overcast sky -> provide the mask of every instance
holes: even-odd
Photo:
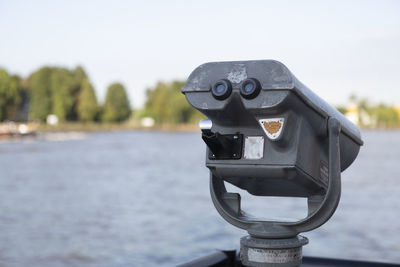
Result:
[[[263,59],[275,59],[284,63],[298,78],[315,92],[332,104],[344,104],[351,93],[392,104],[400,104],[400,1],[210,1],[206,0],[196,1],[93,1],[10,1],[0,0],[0,65],[9,71],[24,76],[44,65],[74,67],[79,64],[85,68],[102,102],[106,88],[111,82],[120,81],[125,85],[135,108],[141,107],[145,98],[145,89],[152,86],[159,80],[185,79],[196,66],[208,61]]]

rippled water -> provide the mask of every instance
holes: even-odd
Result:
[[[205,147],[198,133],[118,132],[104,133],[46,136],[33,140],[0,143],[0,266],[172,266],[219,249],[229,249],[238,247],[238,239],[246,233],[226,223],[217,213],[210,200],[208,189],[208,172],[204,165]],[[310,240],[310,244],[304,247],[304,255],[396,262],[400,262],[400,131],[368,131],[363,133],[365,145],[355,163],[343,173],[343,189],[341,202],[333,218],[321,228],[305,234]],[[280,215],[288,212],[295,217],[306,202],[274,199],[272,203],[278,204],[280,210],[264,208],[265,201],[256,203],[244,195],[244,201],[249,200],[254,211],[266,216],[271,212]]]

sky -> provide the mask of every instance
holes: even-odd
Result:
[[[106,89],[109,84],[118,81],[125,85],[134,108],[139,108],[144,104],[146,88],[154,86],[159,81],[167,82],[176,79],[186,79],[193,69],[204,62],[217,61],[275,59],[285,64],[299,80],[331,104],[346,104],[351,94],[367,97],[374,103],[400,104],[400,1],[216,1],[176,1],[101,1],[73,1],[42,1],[0,0],[0,66],[11,72],[25,77],[43,65],[62,66],[70,68],[81,65],[85,68],[100,100],[104,100]]]

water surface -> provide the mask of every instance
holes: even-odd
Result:
[[[58,135],[48,136],[33,140],[0,143],[0,266],[172,266],[219,249],[238,248],[239,240],[246,233],[228,224],[217,214],[210,200],[208,188],[208,172],[204,165],[205,147],[198,133],[133,132],[128,132]],[[400,131],[367,131],[363,133],[365,144],[354,164],[342,174],[343,189],[341,202],[337,211],[330,221],[318,229],[306,234],[311,243],[304,248],[304,255],[395,262],[400,263]],[[304,213],[305,201],[277,200],[254,202],[252,198],[245,196],[243,202],[248,200],[252,209],[262,215],[298,215]]]

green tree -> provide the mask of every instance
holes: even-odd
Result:
[[[170,117],[171,113],[170,96],[171,98],[170,92],[170,88],[167,83],[159,82],[154,89],[147,89],[147,101],[145,105],[145,111],[146,109],[145,115],[153,117],[158,124],[167,122]]]
[[[190,105],[186,100],[184,95],[181,92],[181,87],[186,83],[183,81],[173,81],[169,83],[158,82],[155,87],[147,90],[147,98],[142,116],[149,116],[155,119],[156,123],[160,124],[167,123],[173,124],[184,123],[197,123],[204,116]]]
[[[337,106],[336,109],[343,114],[346,114],[347,112],[347,108],[343,106]]]
[[[85,71],[83,67],[81,66],[77,66],[76,68],[71,71],[72,77],[72,85],[70,88],[70,93],[73,99],[73,103],[71,111],[68,116],[68,120],[78,120],[79,118],[78,109],[78,105],[81,92],[83,83],[85,79],[89,80]]]
[[[107,90],[105,102],[103,110],[102,119],[103,121],[114,122],[120,122],[125,120],[130,117],[131,111],[129,100],[125,89],[123,85],[119,83],[114,83],[109,86]]]
[[[82,81],[88,78],[86,73],[83,67],[81,66],[77,66],[73,71],[72,69],[72,74],[75,80],[75,84],[79,85],[83,82]]]
[[[387,106],[383,104],[381,104],[377,106],[372,108],[372,113],[374,117],[375,117],[377,122],[377,126],[386,128],[389,127],[394,127],[399,125],[399,117],[397,111],[392,107]]]
[[[66,69],[62,68],[54,68],[51,75],[50,82],[51,95],[52,107],[52,113],[56,115],[59,119],[59,120],[63,121],[72,116],[73,110],[74,100],[71,94],[71,89],[73,86],[73,80],[72,73]]]
[[[78,116],[79,120],[84,121],[94,121],[96,118],[99,108],[95,92],[91,84],[88,80],[89,79],[84,79],[81,86],[81,90],[80,94],[77,108]]]
[[[67,120],[69,121],[78,119],[78,103],[82,84],[84,79],[87,79],[87,75],[82,67],[79,66],[72,70],[56,67],[44,67],[30,75],[26,82],[30,92],[30,118],[33,119],[45,120],[48,114],[56,114],[60,120]]]
[[[8,119],[12,119],[18,109],[18,106],[21,101],[19,83],[20,80],[18,76],[10,76],[5,69],[0,69],[0,121]]]
[[[29,76],[30,102],[30,106],[29,115],[30,119],[36,120],[40,120],[44,121],[46,119],[47,115],[51,113],[52,109],[51,88],[50,81],[52,70],[50,67],[43,67]]]

